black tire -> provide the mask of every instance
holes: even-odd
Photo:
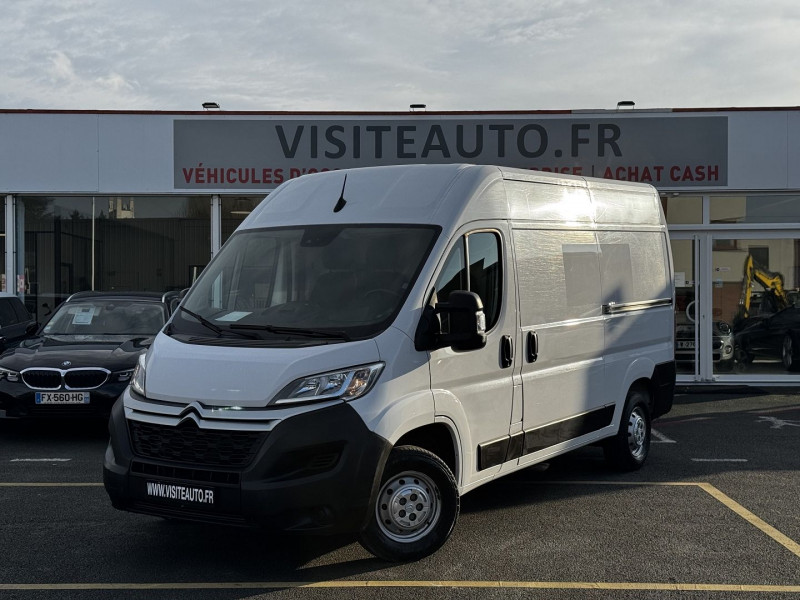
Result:
[[[743,364],[749,364],[753,362],[754,358],[743,346],[737,345],[734,349],[734,355],[736,362]]]
[[[797,357],[797,345],[796,341],[791,334],[787,333],[783,340],[781,350],[781,356],[783,365],[786,370],[792,372],[797,372],[800,368],[800,361]]]
[[[447,465],[433,453],[415,446],[400,446],[392,451],[385,467],[381,484],[368,524],[360,535],[359,541],[364,548],[379,558],[393,562],[418,560],[434,552],[447,541],[456,523],[460,507],[460,500],[455,479]]]
[[[649,405],[649,394],[641,388],[633,388],[628,394],[617,434],[608,440],[604,445],[605,458],[611,467],[619,471],[634,471],[642,467],[649,453],[651,438],[651,421]]]
[[[734,362],[731,358],[727,360],[720,360],[716,365],[716,371],[722,373],[728,373],[733,371],[734,366]]]

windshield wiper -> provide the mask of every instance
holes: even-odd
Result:
[[[227,330],[218,326],[212,322],[198,314],[182,306],[177,308],[194,318],[205,327],[215,332],[218,337],[224,337],[224,332]],[[257,339],[257,337],[238,331],[231,331],[235,334],[250,339]]]
[[[315,329],[277,326],[265,324],[251,324],[253,325],[235,323],[228,326],[232,329],[245,329],[265,331],[280,335],[297,335],[321,338],[330,339],[340,339],[346,341],[351,341],[350,337],[343,331],[328,331]]]

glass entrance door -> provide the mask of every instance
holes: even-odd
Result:
[[[787,380],[796,381],[800,375],[800,236],[797,232],[753,231],[675,232],[671,234],[676,294],[675,315],[676,334],[675,353],[678,381],[689,382],[739,381],[764,382]]]
[[[711,256],[713,270],[711,311],[716,322],[728,323],[731,329],[730,340],[733,346],[733,372],[749,379],[772,380],[795,378],[800,370],[800,253],[800,238],[790,236],[788,232],[738,233],[734,234],[715,234],[712,239]],[[714,374],[730,372],[714,361]]]

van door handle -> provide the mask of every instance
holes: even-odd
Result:
[[[501,367],[506,368],[511,367],[513,363],[513,344],[512,337],[508,335],[502,336],[501,347]]]
[[[527,362],[531,363],[535,362],[538,358],[538,334],[534,331],[529,331],[527,335]]]

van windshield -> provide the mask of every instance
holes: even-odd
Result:
[[[438,227],[407,225],[326,225],[285,228],[242,230],[234,234],[191,289],[174,318],[168,333],[176,337],[190,336],[192,342],[244,345],[326,343],[371,337],[388,327],[400,309],[427,257],[439,232]]]

